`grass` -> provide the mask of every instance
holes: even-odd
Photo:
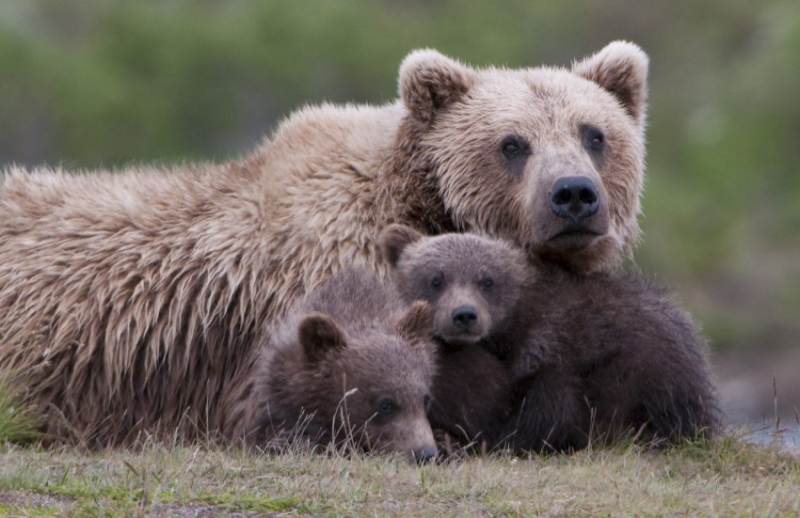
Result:
[[[6,385],[0,386],[0,516],[205,516],[416,516],[800,516],[800,455],[792,455],[774,446],[757,446],[732,434],[712,443],[688,442],[667,450],[651,451],[627,441],[611,447],[592,447],[573,455],[515,457],[501,453],[449,459],[441,463],[417,466],[400,457],[373,457],[332,452],[322,455],[294,445],[281,455],[238,448],[183,446],[152,441],[137,449],[118,449],[87,453],[83,448],[62,446],[43,448],[30,440],[36,437],[36,423],[32,413]]]
[[[17,442],[23,442],[35,439],[38,435],[39,420],[36,411],[26,402],[25,397],[12,388],[12,375],[6,375],[0,378],[0,441]]]
[[[800,459],[774,448],[752,445],[729,436],[710,445],[687,443],[667,451],[650,452],[631,445],[588,450],[572,455],[520,458],[500,454],[447,461],[436,465],[415,466],[402,458],[326,455],[297,450],[278,455],[235,449],[210,449],[150,444],[138,450],[112,450],[88,455],[75,449],[44,449],[7,444],[0,448],[0,515],[45,516],[228,516],[236,512],[243,516],[734,516],[800,516]]]

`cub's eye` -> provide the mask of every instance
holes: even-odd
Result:
[[[590,150],[595,151],[602,151],[605,145],[605,134],[598,128],[591,125],[584,125],[581,127],[582,139],[585,147]]]
[[[424,406],[425,411],[428,412],[430,411],[432,402],[432,399],[430,395],[425,395],[423,400]]]
[[[385,397],[380,400],[378,404],[379,411],[382,413],[390,413],[396,411],[398,407],[394,400],[389,397]]]
[[[503,138],[500,145],[500,149],[505,158],[510,160],[526,156],[530,153],[530,146],[522,137],[515,135],[510,135]]]
[[[444,283],[444,281],[443,276],[439,275],[438,275],[432,279],[430,283],[431,287],[435,290],[439,290],[443,287]]]
[[[493,279],[489,278],[484,278],[481,282],[480,284],[482,289],[486,290],[490,290],[494,285],[494,283]]]

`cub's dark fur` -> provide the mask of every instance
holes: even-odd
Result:
[[[450,347],[440,360],[439,374],[434,381],[434,404],[429,416],[434,427],[461,430],[462,439],[485,441],[488,447],[508,446],[517,451],[567,450],[585,447],[590,437],[611,440],[631,431],[643,439],[675,440],[698,435],[712,437],[720,425],[715,390],[709,378],[705,344],[688,316],[666,294],[635,274],[601,274],[579,275],[551,266],[524,264],[524,255],[505,242],[458,233],[427,238],[404,226],[390,226],[382,236],[382,252],[392,268],[392,278],[406,300],[426,300],[434,307],[434,335]]]
[[[422,302],[406,305],[376,279],[361,270],[350,270],[336,276],[314,292],[271,333],[270,343],[264,347],[255,382],[258,406],[259,442],[301,438],[318,443],[350,441],[365,450],[411,454],[418,460],[427,460],[435,455],[436,449],[426,412],[429,405],[435,357],[435,346],[430,340],[432,322],[429,304]]]

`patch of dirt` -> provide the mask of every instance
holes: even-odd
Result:
[[[68,497],[48,495],[38,493],[5,491],[0,493],[0,505],[23,508],[35,509],[54,508],[58,510],[63,510],[75,501]]]
[[[300,517],[306,516],[294,512],[265,514],[254,511],[234,512],[226,508],[201,504],[193,505],[157,504],[149,510],[146,516],[154,518],[218,518],[222,517],[243,518],[277,518]],[[53,509],[60,514],[65,513],[70,505],[76,502],[74,498],[29,492],[0,491],[0,505],[12,508],[17,508],[21,511],[28,509]]]
[[[264,514],[253,511],[247,512],[235,512],[219,507],[203,505],[189,505],[161,504],[150,510],[146,516],[156,518],[211,518],[224,517],[247,518],[281,518],[300,515],[290,513],[272,514]]]

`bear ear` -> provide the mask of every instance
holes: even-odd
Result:
[[[396,267],[403,251],[408,245],[421,239],[423,235],[411,227],[399,224],[392,224],[381,233],[380,240],[380,247],[382,255],[391,267]]]
[[[432,121],[437,110],[445,108],[465,94],[474,83],[476,75],[475,71],[433,50],[424,49],[411,52],[403,61],[399,70],[399,94],[404,103],[415,119],[426,124]]]
[[[412,303],[403,313],[397,321],[395,326],[400,336],[412,342],[427,341],[432,337],[434,329],[434,317],[432,308],[428,302],[419,300]]]
[[[572,70],[576,74],[596,83],[615,96],[641,129],[644,125],[647,92],[648,58],[642,49],[633,43],[618,41],[611,43],[594,55],[574,64]]]
[[[319,313],[311,313],[303,317],[298,327],[298,333],[299,339],[308,360],[313,363],[318,361],[330,351],[337,349],[341,349],[347,346],[346,337],[343,331],[330,316]]]

